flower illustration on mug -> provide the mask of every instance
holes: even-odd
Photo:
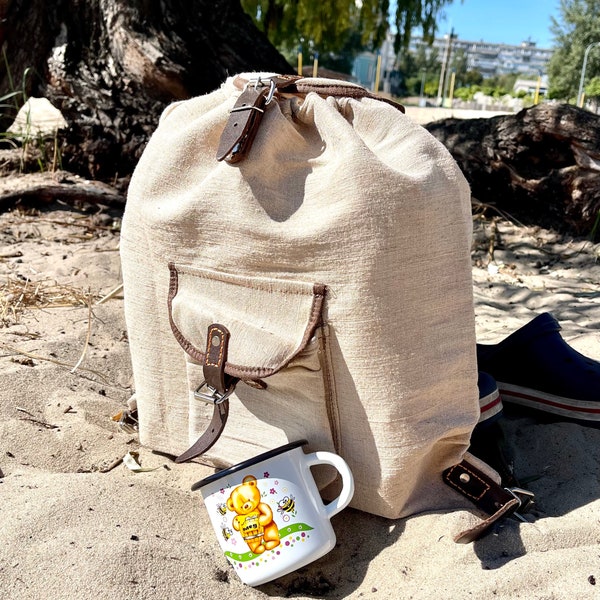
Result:
[[[270,477],[270,473],[267,471],[266,470],[263,474],[264,479],[265,478],[269,478]]]

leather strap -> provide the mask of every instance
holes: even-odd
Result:
[[[287,93],[305,94],[313,92],[323,96],[344,97],[358,99],[367,98],[377,100],[389,104],[405,114],[404,106],[392,100],[373,93],[360,86],[354,85],[346,85],[342,82],[336,84],[329,80],[324,80],[316,78],[296,78],[295,81],[286,81],[278,84],[277,89],[282,92]]]
[[[461,462],[443,472],[443,479],[445,483],[469,499],[481,510],[489,516],[474,527],[466,530],[455,536],[454,541],[460,543],[469,543],[484,535],[499,519],[515,514],[520,508],[523,512],[527,508],[517,493],[524,493],[530,503],[534,496],[524,490],[513,491],[503,487],[467,460]]]
[[[228,418],[229,408],[229,401],[227,400],[219,404],[215,404],[212,418],[206,430],[191,447],[179,456],[175,458],[175,463],[180,463],[188,461],[199,456],[207,451],[216,443],[224,429]]]
[[[248,85],[236,102],[231,112],[230,117],[221,136],[216,158],[218,162],[224,160],[229,163],[235,163],[241,161],[246,155],[257,132],[259,124],[262,119],[269,94],[271,90],[270,86],[266,87],[258,87],[258,85]]]
[[[225,366],[227,359],[227,353],[230,334],[225,326],[218,324],[211,324],[208,328],[205,358],[203,364],[203,372],[205,380],[194,394],[196,401],[209,403],[214,405],[212,418],[206,430],[191,447],[175,459],[176,463],[185,462],[205,453],[216,443],[224,429],[228,418],[229,410],[229,395],[233,392],[238,380],[225,374]],[[201,391],[204,387],[208,388],[206,392]]]

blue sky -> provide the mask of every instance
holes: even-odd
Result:
[[[559,0],[462,0],[455,0],[443,10],[448,18],[438,23],[438,36],[444,36],[453,27],[459,38],[466,41],[480,41],[518,45],[529,37],[541,48],[551,48],[553,38],[550,30],[551,16],[560,21]]]

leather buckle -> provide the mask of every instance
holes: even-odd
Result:
[[[211,386],[204,380],[194,392],[194,398],[211,405],[219,405],[229,398],[236,386],[237,381],[234,380],[228,387],[224,393],[220,393],[218,390]],[[201,391],[204,387],[208,391]]]
[[[530,510],[535,503],[535,494],[522,488],[513,487],[511,488],[503,488],[509,493],[518,501],[518,503],[511,515],[520,521],[528,523],[529,522],[523,515]]]
[[[112,421],[117,421],[119,428],[123,431],[127,433],[134,433],[139,430],[139,426],[137,409],[133,410],[124,410],[118,413],[112,417]]]
[[[257,78],[248,80],[244,87],[244,92],[252,83],[254,88],[256,91],[260,87],[266,87],[266,81],[268,81],[270,88],[265,101],[265,105],[268,105],[272,100],[276,91],[277,87],[275,80],[272,77],[265,81],[260,76]],[[240,110],[238,109],[233,109],[231,112],[234,110]]]

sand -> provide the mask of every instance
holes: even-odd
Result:
[[[200,496],[189,486],[213,470],[198,464],[179,465],[138,445],[136,434],[122,431],[110,417],[124,408],[133,388],[123,313],[119,256],[119,214],[77,211],[56,204],[41,212],[20,209],[0,214],[0,370],[0,595],[3,600],[54,599],[167,600],[253,598],[496,598],[501,599],[600,598],[600,430],[564,422],[542,423],[530,415],[504,417],[507,438],[516,455],[516,472],[537,495],[537,508],[527,524],[507,519],[494,533],[470,545],[457,545],[451,537],[470,516],[465,512],[424,514],[393,522],[348,508],[333,519],[339,545],[325,557],[295,573],[254,590],[243,585],[221,555]],[[496,342],[543,311],[551,311],[562,324],[565,338],[587,355],[600,359],[600,246],[501,221],[476,220],[473,261],[478,340]],[[151,471],[133,472],[119,461],[128,452],[139,452],[140,464]]]

